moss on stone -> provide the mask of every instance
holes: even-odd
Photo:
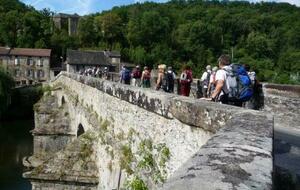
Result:
[[[101,122],[100,128],[102,131],[102,132],[106,133],[108,131],[108,127],[110,124],[110,122],[109,121],[105,119],[102,123]]]
[[[126,189],[131,190],[148,190],[148,188],[143,180],[141,179],[137,176],[133,176],[132,179],[131,179],[127,181],[126,180],[125,187]]]
[[[131,167],[131,162],[132,162],[134,157],[131,149],[128,145],[123,145],[121,148],[121,154],[119,162],[120,162],[120,167],[125,170],[128,174],[132,174],[133,172],[132,168]]]

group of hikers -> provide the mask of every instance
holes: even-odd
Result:
[[[256,79],[255,72],[251,72],[249,65],[231,64],[230,57],[227,55],[221,55],[218,60],[218,66],[212,67],[209,65],[206,66],[206,70],[203,74],[201,78],[197,83],[197,90],[200,94],[198,98],[237,106],[244,106],[251,101],[254,93],[255,87],[258,83]],[[168,93],[174,93],[174,87],[176,79],[178,83],[178,94],[185,96],[190,96],[191,85],[193,81],[193,76],[191,68],[187,65],[184,65],[180,75],[177,79],[172,67],[162,64],[158,65],[157,76],[154,88],[159,91],[164,91]],[[146,65],[141,71],[140,66],[136,66],[131,72],[126,66],[123,66],[120,72],[120,82],[125,84],[147,88],[151,87],[151,71]]]
[[[151,73],[150,69],[146,66],[144,68],[142,72],[140,68],[141,67],[137,66],[132,70],[132,72],[125,66],[124,65],[122,69],[120,72],[120,82],[126,84],[135,86],[139,86],[145,88],[150,88],[151,86]],[[176,77],[176,75],[172,67],[161,64],[162,65],[158,65],[158,68],[157,79],[154,87],[158,92],[159,90],[170,93],[174,93],[174,88]],[[180,95],[187,96],[189,96],[192,82],[193,81],[191,68],[189,66],[185,65],[179,79],[180,87]]]
[[[109,71],[107,67],[102,68],[98,66],[99,67],[90,67],[80,70],[79,73],[81,75],[90,76],[99,78],[108,79],[109,74],[108,76]]]
[[[206,65],[206,70],[203,74],[197,86],[199,86],[201,90],[203,98],[202,99],[214,101],[222,103],[227,104],[255,109],[254,100],[254,94],[257,94],[258,86],[258,82],[256,79],[256,74],[254,71],[250,71],[250,66],[246,64],[245,65],[235,64],[231,64],[229,55],[221,55],[218,60],[218,67],[213,67],[212,70],[210,65]]]

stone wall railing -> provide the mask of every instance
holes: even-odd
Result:
[[[54,85],[61,83],[73,92],[68,95],[62,87],[59,94],[68,100],[69,96],[75,96],[77,101],[91,109],[100,116],[114,119],[114,130],[120,130],[129,131],[130,124],[141,136],[153,138],[153,143],[164,143],[170,148],[171,158],[167,165],[168,176],[166,183],[160,186],[152,185],[148,187],[152,189],[223,189],[272,189],[273,153],[273,117],[265,112],[261,112],[189,98],[157,91],[122,84],[100,79],[63,72],[50,84]],[[107,171],[100,171],[100,183],[104,189],[115,188],[115,186],[107,185],[111,174]],[[75,116],[84,111],[76,110],[78,106],[70,105],[74,113],[70,113],[70,120],[74,122],[85,115]],[[103,152],[101,164],[107,162]],[[135,117],[140,123],[133,124]],[[202,138],[200,144],[195,137]]]

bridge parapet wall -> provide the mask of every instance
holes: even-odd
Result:
[[[264,105],[263,110],[273,114],[277,116],[273,117],[275,118],[275,125],[277,125],[281,127],[291,127],[296,128],[300,131],[300,108],[299,110],[300,104],[300,86],[294,85],[288,85],[268,84],[264,84],[263,87],[264,101]]]
[[[54,93],[61,103],[63,97],[69,109],[69,115],[72,126],[77,126],[80,122],[86,130],[99,131],[99,127],[106,131],[100,138],[104,140],[98,146],[99,184],[98,189],[118,189],[130,175],[120,163],[121,154],[117,152],[118,146],[127,147],[126,150],[132,153],[132,161],[129,165],[133,171],[137,173],[147,185],[149,189],[156,189],[160,188],[167,189],[181,189],[187,189],[199,189],[199,187],[209,187],[205,189],[233,189],[239,187],[259,189],[271,189],[272,183],[272,153],[273,117],[263,112],[242,109],[230,106],[183,97],[121,84],[94,78],[62,72],[50,85],[59,86],[61,89]],[[142,144],[150,141],[151,147],[158,147],[163,145],[169,156],[163,166],[158,166],[155,170],[164,170],[167,181],[162,187],[163,180],[156,184],[153,179],[158,177],[154,175],[136,170],[140,164],[139,160],[143,159],[140,148]],[[156,150],[152,150],[154,163],[159,163],[160,153]],[[109,121],[108,128],[103,128],[103,121]],[[215,180],[219,185],[213,186]],[[101,117],[102,124],[98,123]],[[114,156],[110,155],[114,151]]]

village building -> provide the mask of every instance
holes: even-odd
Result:
[[[7,72],[11,74],[15,81],[16,87],[21,86],[32,85],[44,82],[49,81],[50,77],[50,69],[51,49],[40,49],[18,48],[14,48],[0,47],[0,66],[4,68]]]
[[[99,67],[103,69],[107,67],[110,72],[118,72],[121,64],[121,57],[120,53],[116,52],[106,51],[89,51],[71,50],[67,50],[67,55],[66,64],[67,72],[75,73],[79,73],[89,68],[94,67]]]

